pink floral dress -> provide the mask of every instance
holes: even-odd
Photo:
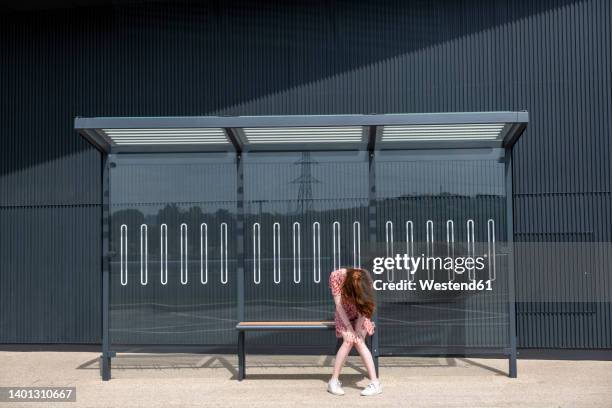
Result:
[[[329,286],[333,296],[342,295],[342,288],[346,275],[346,269],[339,269],[331,272],[329,279]],[[357,320],[359,316],[359,314],[355,305],[347,300],[342,296],[342,306],[355,331],[359,332],[355,326]],[[336,310],[335,314],[336,338],[342,338],[342,332],[347,331],[348,330],[341,318],[337,310]],[[365,329],[368,335],[373,335],[375,327],[374,323],[368,318],[364,316],[362,328]]]

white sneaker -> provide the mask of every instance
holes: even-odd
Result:
[[[328,382],[327,391],[332,394],[336,395],[341,396],[345,394],[344,390],[342,388],[342,383],[338,380],[333,380],[333,379]]]
[[[375,381],[377,382],[372,382],[368,384],[368,386],[363,389],[361,393],[361,396],[371,396],[379,394],[383,393],[382,392],[382,386],[379,381]]]

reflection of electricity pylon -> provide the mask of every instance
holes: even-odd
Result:
[[[296,213],[303,214],[312,209],[312,185],[320,182],[311,175],[312,165],[318,163],[310,157],[310,152],[303,152],[301,159],[293,163],[300,166],[300,175],[290,183],[295,184],[299,184],[297,203],[296,208]]]

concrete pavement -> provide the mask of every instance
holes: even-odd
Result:
[[[98,353],[86,352],[20,352],[0,351],[0,386],[75,386],[77,390],[77,403],[26,403],[16,404],[0,403],[0,406],[127,407],[284,407],[288,406],[351,407],[568,407],[612,407],[612,361],[557,361],[519,360],[519,376],[516,380],[506,377],[507,360],[489,359],[414,358],[410,357],[381,358],[381,377],[384,387],[383,395],[368,398],[359,396],[359,390],[368,383],[358,357],[352,357],[341,379],[345,385],[346,396],[338,397],[326,393],[325,388],[331,370],[332,356],[247,356],[248,378],[240,383],[235,380],[237,363],[235,355],[164,354],[160,355],[124,354],[113,360],[113,379],[107,383],[99,380]]]

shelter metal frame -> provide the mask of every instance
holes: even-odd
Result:
[[[75,118],[74,129],[103,154],[101,174],[102,180],[102,337],[101,374],[103,381],[111,378],[111,360],[116,354],[111,348],[109,330],[110,294],[110,261],[113,255],[110,251],[110,169],[113,165],[112,159],[115,154],[232,151],[236,152],[237,180],[237,257],[243,261],[237,264],[237,321],[244,321],[244,236],[244,185],[242,153],[246,151],[365,150],[369,151],[368,202],[369,221],[368,238],[370,246],[376,242],[376,179],[374,162],[376,150],[505,148],[505,188],[509,251],[508,286],[508,310],[509,316],[508,347],[496,350],[473,347],[466,347],[450,352],[489,355],[501,355],[509,358],[509,377],[517,377],[516,324],[513,247],[512,149],[528,125],[528,112],[504,112],[471,112],[341,115],[228,116],[166,117],[117,117]],[[440,354],[436,347],[407,352],[399,352],[392,355]],[[372,353],[379,357],[378,329],[372,340]],[[385,126],[395,126],[394,137],[385,140]],[[336,132],[345,136],[333,137]],[[450,355],[448,350],[442,354]]]

